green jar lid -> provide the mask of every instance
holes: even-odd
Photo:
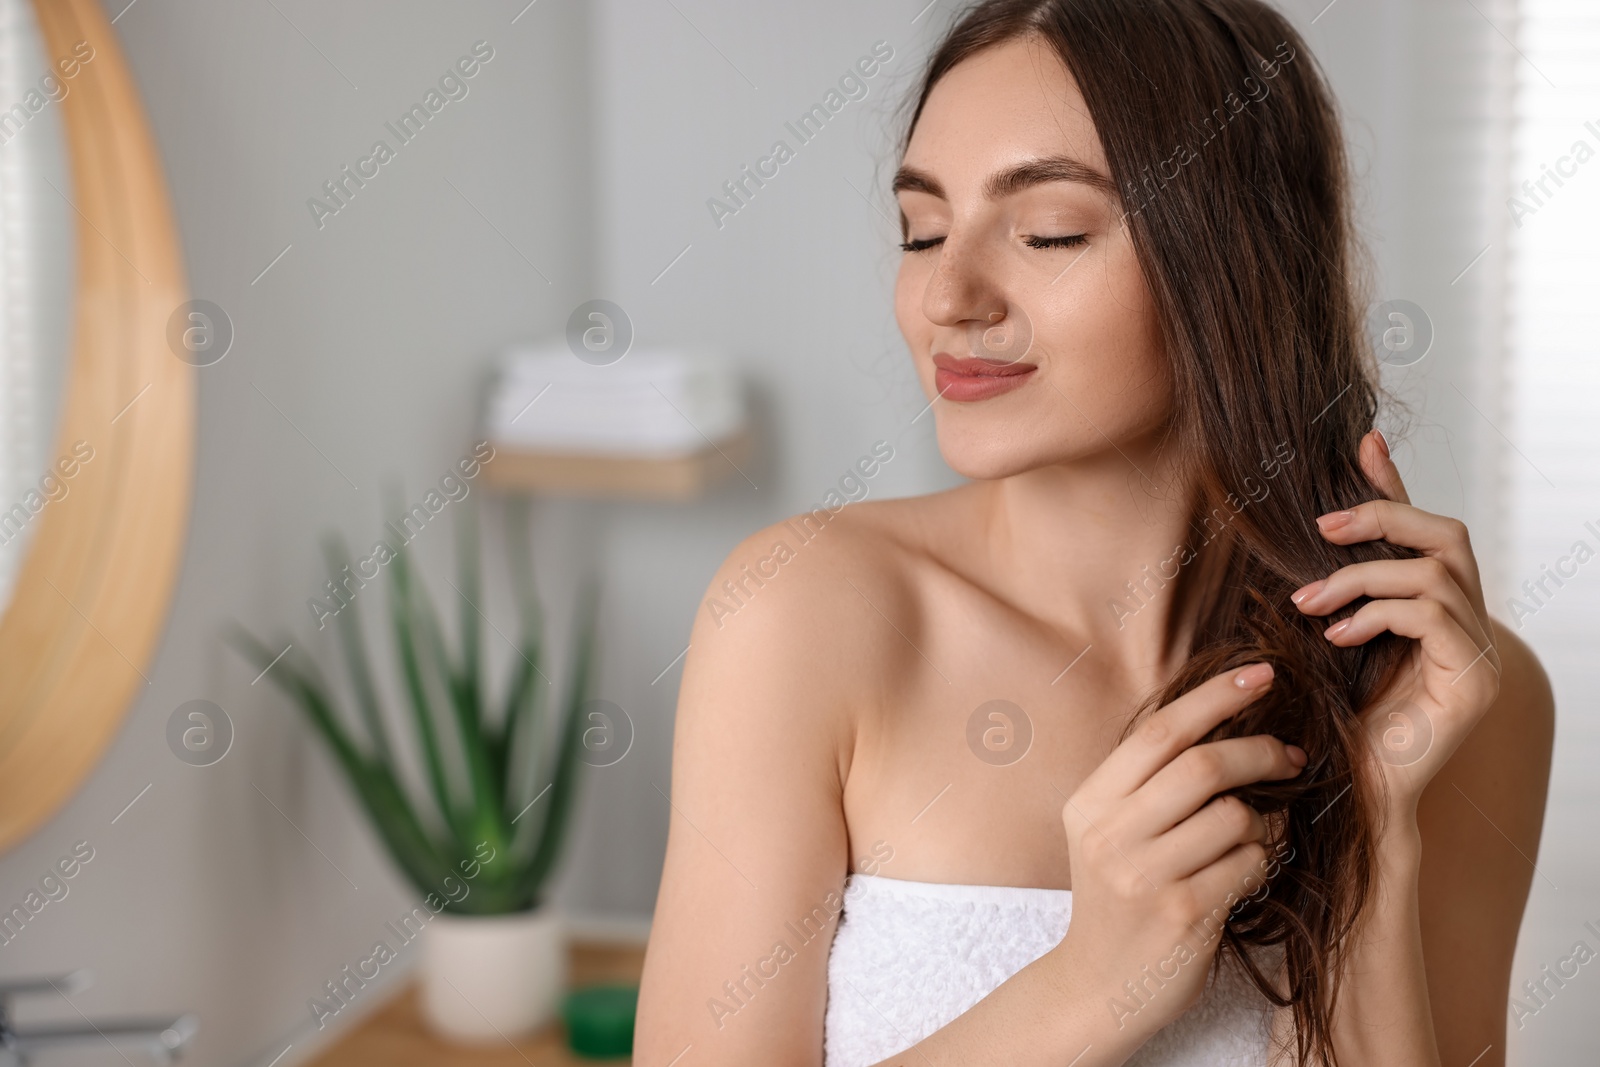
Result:
[[[638,993],[638,986],[594,986],[573,991],[566,999],[564,1013],[570,1049],[579,1055],[596,1058],[607,1058],[631,1055]]]

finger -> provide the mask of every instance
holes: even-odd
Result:
[[[1195,901],[1201,905],[1204,916],[1197,925],[1202,936],[1214,936],[1220,933],[1232,910],[1246,898],[1259,898],[1271,890],[1271,878],[1279,869],[1281,861],[1276,860],[1260,842],[1248,842],[1235,846],[1214,862],[1191,876],[1187,882]]]
[[[1478,616],[1446,565],[1435,556],[1415,559],[1370,561],[1346,566],[1323,579],[1304,586],[1289,597],[1301,612],[1310,615],[1328,615],[1360,596],[1376,599],[1427,598],[1440,601],[1459,625],[1482,646],[1488,639]]]
[[[1492,645],[1475,643],[1438,602],[1431,600],[1376,600],[1365,605],[1349,618],[1333,625],[1324,633],[1328,640],[1342,648],[1358,645],[1385,631],[1418,640],[1426,659],[1451,676],[1450,685],[1465,681],[1473,672],[1469,669],[1483,664],[1497,676],[1500,668],[1498,657]]]
[[[1267,840],[1268,829],[1265,820],[1252,806],[1235,796],[1219,796],[1150,843],[1141,866],[1160,882],[1189,877],[1219,859],[1237,845]]]
[[[1267,690],[1272,678],[1272,665],[1258,662],[1217,675],[1147,717],[1085,781],[1083,789],[1088,795],[1120,798],[1131,794],[1174,758],[1200,740],[1209,730],[1237,713]]]
[[[1214,797],[1229,790],[1257,782],[1287,779],[1298,775],[1306,762],[1305,752],[1266,734],[1232,738],[1194,746],[1177,756],[1134,793],[1127,823],[1129,831],[1153,837],[1168,831],[1195,814]]]
[[[1358,461],[1368,477],[1389,499],[1409,504],[1410,500],[1397,467],[1393,461],[1387,440],[1381,430],[1375,429],[1364,436],[1358,448]]]
[[[1481,582],[1467,529],[1459,520],[1427,512],[1408,504],[1385,500],[1376,500],[1318,517],[1316,521],[1322,536],[1332,543],[1343,545],[1380,540],[1415,549],[1444,563],[1466,595],[1480,617],[1484,614]]]

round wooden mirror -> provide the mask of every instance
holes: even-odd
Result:
[[[188,311],[181,259],[160,163],[132,80],[106,15],[94,0],[0,0],[0,317],[0,608],[0,850],[18,841],[62,806],[103,753],[125,712],[143,688],[179,566],[190,495],[196,362],[170,341]]]

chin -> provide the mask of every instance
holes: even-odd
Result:
[[[1006,418],[954,418],[941,414],[937,426],[937,438],[942,457],[950,469],[967,478],[977,480],[996,480],[1070,458],[1071,448],[1050,447],[1028,428],[1036,422],[1018,417]]]
[[[1130,456],[1155,449],[1165,423],[1162,404],[1152,401],[1133,410],[1109,409],[1088,415],[1071,407],[1003,402],[1022,397],[1005,397],[968,404],[939,404],[935,410],[938,444],[945,463],[958,474],[973,480],[995,480],[1046,467],[1110,461],[1125,467]]]

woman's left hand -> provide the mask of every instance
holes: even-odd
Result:
[[[1358,646],[1385,631],[1416,639],[1392,682],[1365,715],[1374,755],[1381,765],[1391,809],[1412,814],[1423,789],[1493,703],[1499,691],[1501,667],[1466,526],[1459,521],[1413,507],[1380,432],[1374,430],[1362,440],[1358,457],[1367,475],[1389,497],[1316,518],[1324,539],[1341,546],[1380,539],[1423,552],[1421,558],[1353,563],[1291,594],[1294,602],[1306,615],[1326,616],[1363,595],[1372,599],[1347,619],[1329,627],[1324,635],[1338,647]]]

